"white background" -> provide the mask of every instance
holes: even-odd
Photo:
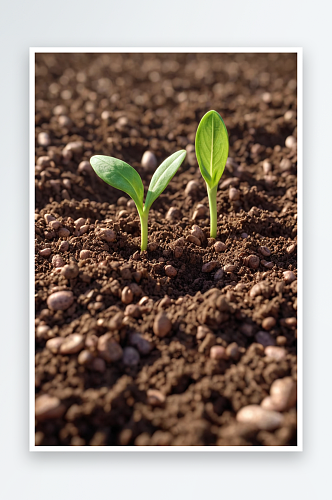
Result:
[[[236,499],[289,499],[302,496],[328,498],[330,494],[331,396],[330,378],[332,335],[330,315],[331,303],[331,215],[328,211],[331,204],[331,41],[331,6],[321,0],[310,3],[280,0],[276,2],[237,0],[225,4],[220,0],[200,2],[196,1],[118,0],[71,1],[58,0],[54,2],[13,0],[1,6],[0,25],[0,113],[1,175],[0,190],[1,216],[1,276],[0,389],[0,497],[7,500],[95,499],[102,496],[120,499],[197,499],[215,496]],[[28,453],[28,131],[28,46],[100,46],[174,46],[181,47],[302,46],[304,50],[304,383],[304,451],[300,453],[131,453]]]

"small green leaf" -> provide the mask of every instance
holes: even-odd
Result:
[[[129,195],[134,201],[139,210],[143,210],[143,205],[144,187],[141,178],[135,169],[128,164],[116,158],[102,155],[96,155],[90,158],[90,162],[92,167],[98,176],[104,181],[113,187],[123,191]]]
[[[227,160],[229,148],[229,143],[227,129],[220,115],[216,111],[212,110],[204,115],[199,124],[196,135],[195,144],[196,155],[202,176],[210,188],[210,189],[217,185],[223,173]]]
[[[186,150],[180,150],[173,154],[165,160],[158,168],[155,172],[151,180],[147,194],[144,209],[145,212],[149,210],[151,206],[158,196],[162,193],[169,183],[173,177],[184,160],[186,155]]]

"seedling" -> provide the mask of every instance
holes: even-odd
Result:
[[[125,192],[132,198],[136,205],[140,219],[141,227],[141,251],[147,250],[148,234],[148,217],[149,211],[153,203],[157,198],[165,189],[175,174],[185,158],[186,154],[186,150],[180,150],[173,154],[161,163],[155,172],[151,180],[146,197],[145,203],[143,203],[144,193],[144,187],[140,176],[135,169],[128,164],[116,158],[102,155],[96,155],[90,158],[90,162],[92,167],[98,176],[109,185]]]
[[[216,238],[217,234],[217,202],[216,198],[218,185],[220,179],[224,171],[228,155],[229,147],[228,133],[224,122],[219,114],[215,111],[211,110],[204,115],[200,122],[196,133],[195,144],[196,155],[201,173],[206,183],[210,210],[210,234],[211,238]]]

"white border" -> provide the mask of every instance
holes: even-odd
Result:
[[[29,74],[29,143],[30,147],[29,154],[30,169],[29,186],[30,190],[29,203],[30,222],[29,227],[29,293],[29,323],[30,327],[29,358],[29,451],[40,452],[61,452],[65,451],[76,452],[106,452],[110,451],[119,452],[126,452],[130,451],[139,452],[172,452],[176,451],[185,452],[191,451],[210,452],[240,451],[245,452],[280,452],[291,451],[296,452],[303,451],[303,51],[302,47],[141,47],[30,47]],[[35,146],[35,53],[78,53],[201,53],[297,53],[297,95],[298,99],[297,110],[297,145],[298,175],[298,309],[298,368],[297,441],[297,446],[273,446],[269,447],[259,446],[214,446],[112,446],[99,447],[87,446],[35,446],[35,376],[34,363],[35,345],[34,322],[35,312],[34,297],[35,293],[34,284],[34,254],[35,250],[34,235],[34,222],[35,200],[34,190]]]

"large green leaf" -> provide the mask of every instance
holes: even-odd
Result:
[[[195,144],[196,154],[201,173],[209,187],[212,188],[217,185],[223,173],[227,160],[229,148],[229,143],[227,129],[221,117],[216,111],[213,110],[206,113],[201,120],[198,127],[196,135]]]
[[[99,177],[111,186],[123,191],[129,195],[134,201],[138,209],[142,210],[143,206],[144,187],[141,178],[134,168],[128,164],[116,158],[102,155],[96,155],[91,157],[90,162],[94,170]]]
[[[184,160],[186,155],[186,150],[180,150],[173,154],[165,160],[158,168],[155,172],[151,180],[147,194],[144,209],[145,212],[149,210],[151,206],[158,196],[162,193],[169,183],[177,171],[181,164]]]

